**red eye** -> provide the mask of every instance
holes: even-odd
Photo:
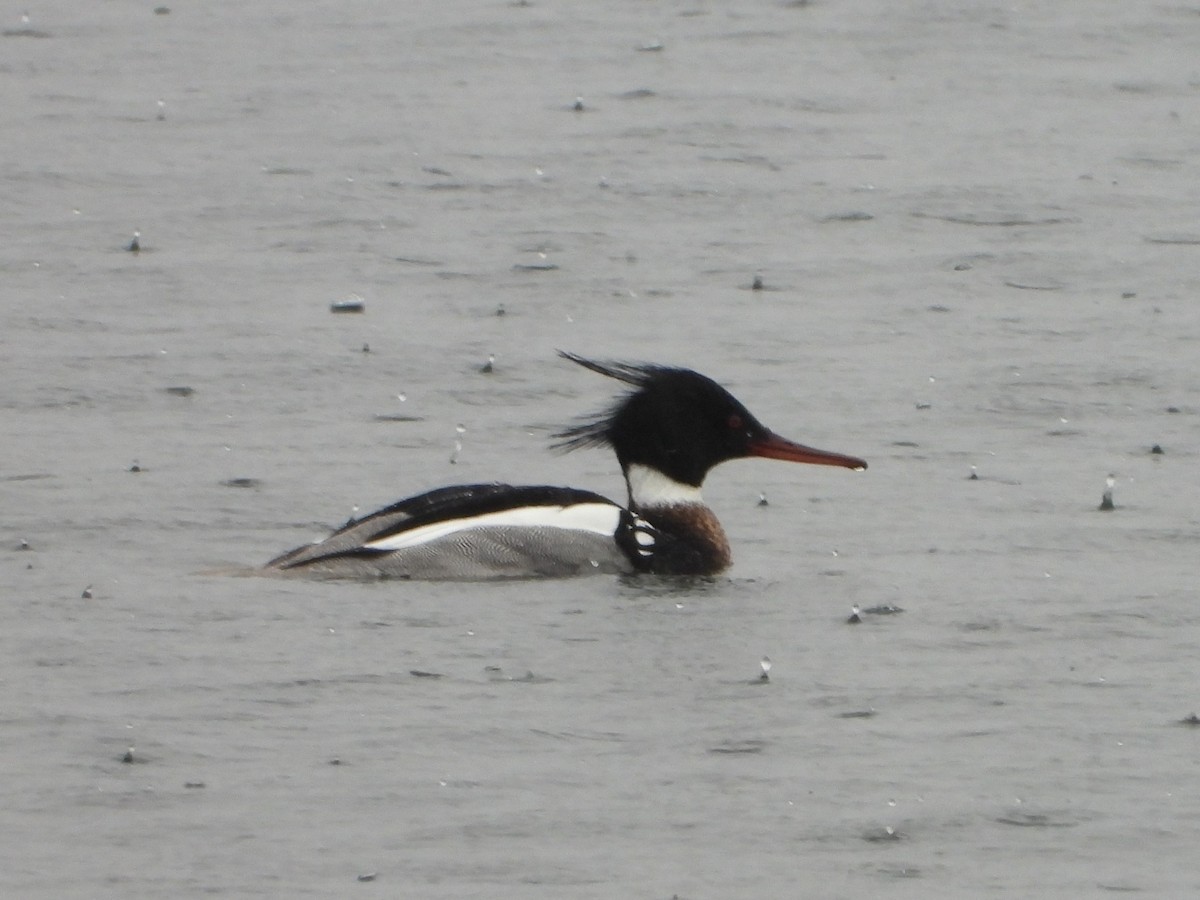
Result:
[[[743,428],[744,423],[740,415],[735,413],[730,415],[727,423],[730,429],[735,430],[739,430]]]

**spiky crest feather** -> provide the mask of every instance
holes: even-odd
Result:
[[[598,413],[578,417],[576,424],[552,435],[556,440],[551,446],[555,451],[566,452],[586,448],[611,446],[609,430],[612,419],[636,391],[644,389],[652,379],[672,371],[686,371],[667,366],[610,361],[602,362],[587,359],[572,353],[560,350],[559,356],[599,374],[615,379],[636,389],[620,396],[606,409]]]

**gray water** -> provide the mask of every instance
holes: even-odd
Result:
[[[5,434],[0,476],[0,894],[15,897],[920,897],[1194,896],[1200,888],[1197,758],[1197,697],[1198,387],[1200,13],[1187,4],[786,2],[278,3],[47,3],[1,10],[0,400]],[[311,583],[231,576],[362,512],[438,484],[483,480],[569,484],[622,496],[619,472],[605,453],[549,454],[548,433],[609,401],[614,385],[555,358],[554,351],[686,365],[719,379],[780,434],[869,459],[865,474],[749,461],[718,468],[705,488],[735,547],[729,577],[692,585],[604,578],[508,584]],[[364,315],[331,315],[329,304],[358,295]],[[847,625],[851,606],[903,608]],[[1096,510],[1111,473],[1116,510]]]

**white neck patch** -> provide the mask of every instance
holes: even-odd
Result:
[[[631,464],[626,473],[631,502],[637,508],[648,508],[703,503],[700,488],[679,482],[650,467],[638,464]]]

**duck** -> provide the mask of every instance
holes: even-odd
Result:
[[[691,369],[656,364],[598,361],[560,350],[560,357],[630,388],[602,412],[581,418],[553,436],[558,452],[604,447],[614,453],[628,489],[624,505],[589,490],[565,486],[482,483],[443,487],[397,501],[362,518],[353,518],[326,537],[281,554],[265,564],[264,573],[322,578],[437,580],[474,580],[569,577],[592,574],[715,576],[732,565],[731,544],[714,511],[701,499],[704,480],[713,467],[729,460],[754,457],[863,471],[868,462],[854,456],[818,449],[783,438],[762,424],[743,404],[717,382]]]

